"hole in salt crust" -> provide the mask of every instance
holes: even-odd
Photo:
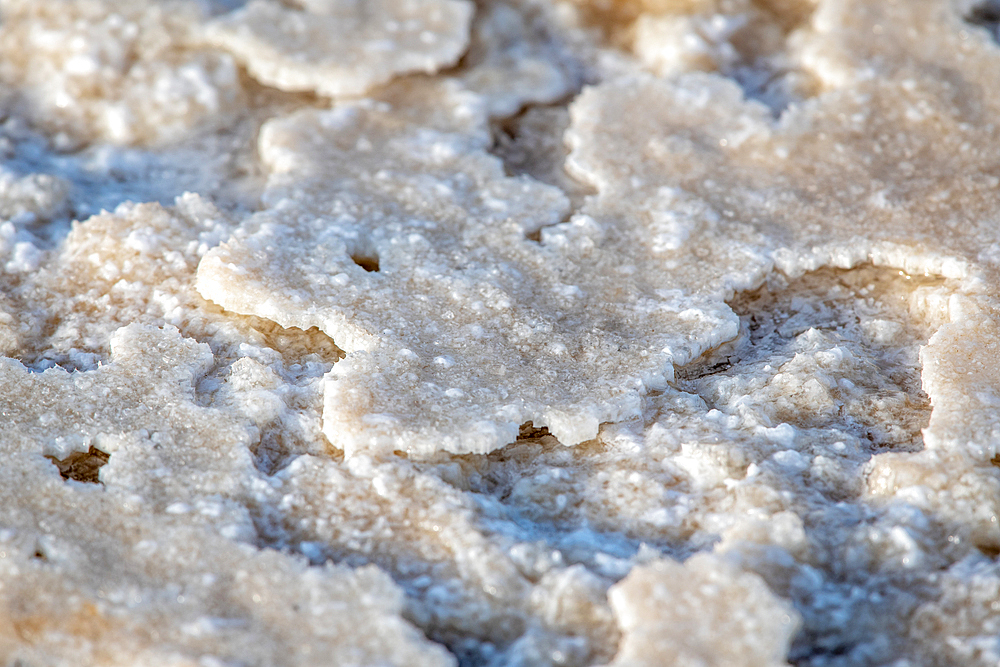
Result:
[[[109,455],[91,446],[87,452],[76,452],[61,460],[52,457],[48,457],[58,469],[63,479],[87,483],[99,483],[99,469],[109,461]]]
[[[377,256],[357,254],[351,256],[351,258],[356,264],[368,272],[379,272],[379,260]]]
[[[1000,42],[1000,0],[988,0],[974,6],[966,17],[966,21],[973,25],[985,28],[989,31],[995,41]]]

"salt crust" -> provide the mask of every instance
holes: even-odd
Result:
[[[340,105],[328,112],[304,112],[270,123],[261,134],[260,154],[273,173],[264,198],[270,208],[246,221],[235,238],[207,256],[199,266],[198,291],[229,310],[266,317],[286,326],[320,327],[349,354],[327,377],[324,434],[345,452],[402,450],[417,455],[439,451],[484,453],[513,440],[525,420],[549,428],[563,443],[575,444],[596,436],[599,423],[638,415],[640,394],[665,386],[673,363],[683,363],[736,332],[726,306],[680,295],[681,283],[659,268],[656,255],[641,244],[649,225],[641,219],[612,230],[583,215],[560,223],[568,205],[561,192],[528,179],[505,177],[498,161],[485,153],[486,120],[477,98],[449,84],[416,84],[402,88],[389,100]],[[423,111],[420,105],[431,98],[453,112]],[[378,271],[363,270],[364,257],[377,260]],[[525,237],[541,228],[541,244]]]
[[[826,265],[848,268],[866,260],[911,272],[969,279],[970,290],[979,291],[978,280],[995,281],[997,267],[983,250],[997,244],[993,165],[998,158],[991,115],[1000,111],[997,95],[1000,54],[982,33],[966,30],[949,3],[923,3],[911,10],[892,3],[877,8],[861,2],[853,10],[836,3],[825,3],[812,21],[816,36],[810,45],[823,44],[823,67],[803,55],[803,62],[835,89],[787,111],[775,123],[760,105],[743,100],[734,84],[712,76],[686,75],[672,81],[643,77],[610,82],[585,92],[574,104],[568,168],[598,189],[599,195],[585,210],[599,220],[636,215],[635,202],[645,203],[668,187],[672,197],[689,197],[728,231],[721,245],[714,227],[708,233],[670,212],[664,229],[676,242],[676,254],[712,257],[711,270],[687,273],[693,289],[702,283],[728,284],[730,271],[743,278],[747,261],[729,256],[732,240],[746,238],[748,228],[759,236],[757,253],[791,276]],[[980,297],[955,297],[949,331],[991,331],[990,307]],[[949,359],[969,359],[972,346],[991,345],[989,335],[957,336],[942,332],[927,350],[928,359],[936,358],[939,344]],[[897,26],[879,52],[897,56],[882,72],[875,70],[887,55],[865,57],[858,26],[881,22]],[[924,382],[936,404],[952,394],[965,406],[972,384],[935,383],[933,367]],[[995,448],[995,418],[984,414],[980,432],[967,439]],[[998,395],[995,379],[979,375],[979,403]],[[936,76],[948,61],[960,68],[952,78]],[[933,33],[931,52],[926,50],[920,31]],[[931,433],[947,419],[942,415],[932,423]],[[935,57],[935,69],[928,71],[925,57]]]
[[[359,3],[348,0],[301,0],[293,6],[274,0],[251,0],[246,6],[216,19],[207,26],[204,36],[209,42],[229,51],[261,82],[284,90],[311,91],[330,96],[359,94],[400,74],[415,72],[432,73],[457,61],[468,43],[472,5],[464,0],[377,0]]]
[[[706,301],[755,286],[766,276],[763,289],[730,298],[741,332],[679,371],[674,386],[646,399],[642,420],[604,426],[595,441],[564,448],[550,436],[533,435],[485,456],[429,455],[424,463],[399,457],[372,460],[361,451],[344,461],[318,435],[321,381],[337,350],[321,334],[286,331],[206,304],[193,289],[194,267],[235,225],[201,198],[185,197],[174,206],[128,206],[77,225],[52,252],[32,243],[31,225],[59,215],[65,199],[59,182],[33,176],[13,182],[9,210],[24,217],[0,224],[7,361],[1,447],[7,450],[0,512],[0,653],[30,662],[59,664],[212,664],[213,660],[315,665],[331,654],[357,663],[447,664],[451,659],[398,619],[401,614],[469,663],[577,665],[696,655],[718,660],[743,646],[744,655],[799,664],[996,664],[1000,473],[990,460],[996,452],[995,265],[989,178],[988,122],[996,48],[977,30],[958,22],[968,8],[943,3],[822,3],[809,23],[788,37],[788,57],[814,73],[828,90],[785,114],[815,134],[792,132],[714,76],[661,83],[638,77],[654,98],[664,90],[735,102],[730,111],[709,102],[690,120],[648,134],[690,150],[674,153],[653,146],[642,166],[660,183],[635,182],[646,173],[627,160],[609,165],[591,137],[610,138],[644,156],[647,146],[588,125],[594,108],[614,109],[612,80],[588,94],[573,108],[574,158],[599,194],[585,204],[587,214],[608,230],[637,211],[655,233],[648,242],[690,289],[704,291]],[[363,104],[357,116],[401,128],[394,140],[412,142],[417,124],[460,147],[461,165],[483,163],[487,101],[467,97],[455,84],[400,85]],[[932,200],[885,163],[887,191],[912,215],[871,213],[871,203],[855,202],[835,167],[868,179],[818,135],[841,138],[847,155],[861,160],[867,142],[921,147],[909,178],[925,173],[956,183],[941,212],[982,218],[934,228]],[[746,145],[808,147],[786,170],[777,154],[739,169],[715,148],[732,115],[749,117]],[[60,479],[44,453],[57,458],[95,444],[113,453],[99,474],[105,488]],[[268,132],[290,142],[282,156],[321,160],[293,130],[329,112],[308,112],[277,120]],[[679,155],[731,177],[735,202],[685,179]],[[750,197],[756,178],[819,228],[800,228]],[[273,170],[270,207],[294,190],[295,164]],[[860,118],[847,143],[837,109],[859,111],[870,93],[876,110]],[[857,226],[820,213],[846,209],[891,227]],[[930,109],[937,120],[897,133],[907,113]],[[925,430],[916,373],[934,404]],[[439,102],[463,100],[465,113],[436,111]],[[916,141],[924,129],[955,154]],[[707,247],[721,262],[716,274],[697,252]],[[692,632],[677,634],[667,619],[691,622]],[[559,113],[539,124],[541,132],[560,126]],[[847,194],[827,197],[826,184],[845,185]],[[653,109],[634,105],[633,125]],[[663,12],[657,2],[622,3]],[[722,637],[712,648],[690,639]],[[308,199],[324,201],[319,181]]]

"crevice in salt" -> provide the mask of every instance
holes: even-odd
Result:
[[[61,476],[65,480],[72,480],[85,483],[100,483],[99,476],[99,469],[109,461],[109,455],[91,445],[87,452],[74,452],[62,460],[51,456],[46,457],[57,467]]]
[[[968,23],[972,25],[984,28],[988,31],[995,41],[1000,42],[1000,0],[986,0],[973,6],[965,18]]]
[[[345,357],[346,353],[336,344],[332,338],[314,326],[304,330],[294,326],[284,327],[273,321],[262,317],[251,315],[243,315],[226,310],[214,304],[209,304],[209,309],[218,311],[226,316],[240,321],[247,327],[261,336],[265,345],[278,352],[290,363],[306,363],[311,360],[315,359],[330,367]]]
[[[602,633],[616,633],[606,604],[606,588],[625,575],[643,543],[610,528],[606,530],[588,525],[585,520],[550,521],[543,515],[555,506],[547,502],[536,517],[524,503],[523,488],[507,496],[508,504],[466,485],[479,474],[529,483],[541,482],[538,493],[547,495],[541,475],[560,466],[581,477],[589,465],[576,459],[575,448],[598,455],[604,450],[597,440],[572,449],[560,445],[545,429],[525,423],[518,441],[492,455],[438,456],[433,461],[415,464],[402,457],[393,465],[381,464],[374,475],[364,461],[318,463],[325,486],[299,496],[304,487],[295,472],[301,461],[278,475],[285,500],[279,504],[265,504],[254,510],[261,547],[300,553],[315,567],[331,562],[356,568],[374,564],[386,571],[407,594],[404,617],[424,632],[430,640],[444,645],[463,665],[536,664],[522,660],[538,644],[572,652],[565,665],[606,664],[614,654],[617,639],[607,640]],[[565,611],[567,627],[554,627],[547,618],[563,595],[570,595],[564,605],[596,605],[600,619],[577,618],[572,611]],[[593,594],[570,594],[558,581],[586,581]],[[321,502],[319,522],[300,514],[304,503]],[[482,569],[473,559],[488,559],[492,564]],[[356,467],[361,477],[350,475],[350,467]]]
[[[536,428],[532,421],[527,421],[519,427],[518,441],[540,439],[551,435],[547,427]]]
[[[572,100],[571,96],[557,103],[550,105],[530,105],[511,118],[491,121],[491,132],[493,140],[490,153],[502,161],[507,177],[526,176],[561,189],[571,202],[570,211],[565,217],[563,222],[582,206],[585,197],[596,192],[593,188],[569,176],[563,167],[568,151],[562,136],[570,124],[568,107]],[[540,241],[540,230],[534,230],[526,236],[533,241]]]
[[[929,422],[931,405],[921,386],[919,350],[940,323],[926,321],[921,312],[946,283],[942,278],[911,276],[897,270],[867,265],[848,270],[824,268],[794,279],[775,272],[767,284],[754,291],[739,294],[729,302],[741,319],[740,337],[676,371],[677,387],[701,396],[710,408],[742,418],[749,425],[768,429],[787,428],[830,431],[858,439],[871,454],[883,451],[918,451],[923,448],[921,431]]]
[[[197,4],[201,7],[207,16],[216,16],[230,12],[241,8],[247,4],[250,0],[196,0]]]
[[[234,402],[258,428],[259,436],[249,447],[256,468],[265,475],[274,475],[301,454],[329,454],[334,450],[319,431],[320,392],[316,385],[345,354],[331,338],[315,327],[304,330],[297,327],[284,327],[262,317],[237,315],[210,303],[208,308],[228,317],[256,341],[233,348],[217,346],[213,348],[216,358],[215,364],[196,385],[195,403],[202,407],[216,406],[220,402]],[[222,391],[231,379],[235,364],[246,358],[255,361],[264,361],[282,386],[243,387],[235,390]],[[283,406],[279,415],[268,417],[267,405],[279,400]],[[263,389],[264,395],[254,398],[254,389]],[[265,375],[261,380],[266,383],[270,378]]]

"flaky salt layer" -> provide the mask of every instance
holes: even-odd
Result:
[[[613,588],[609,595],[624,632],[624,637],[613,665],[718,664],[757,666],[786,664],[784,659],[797,624],[796,613],[788,604],[773,597],[762,580],[753,575],[733,570],[724,562],[706,555],[697,555],[682,565],[668,561],[660,561],[635,568],[628,577]],[[708,605],[718,605],[717,610],[707,611]]]
[[[272,551],[258,552],[245,544],[255,531],[243,503],[261,484],[248,451],[249,426],[231,413],[196,405],[194,384],[210,369],[214,358],[208,346],[180,337],[177,331],[133,325],[121,329],[111,338],[111,363],[97,370],[72,374],[56,368],[36,375],[8,358],[0,367],[8,392],[4,396],[3,451],[11,463],[4,470],[4,520],[0,535],[0,575],[5,583],[0,596],[0,650],[10,662],[125,664],[138,660],[151,664],[193,664],[209,645],[217,660],[236,659],[261,664],[314,664],[310,655],[336,652],[358,665],[387,660],[397,664],[446,665],[452,661],[400,619],[401,595],[386,575],[374,569],[307,568],[303,561]],[[67,484],[43,455],[60,459],[90,446],[114,455],[101,474],[104,487]],[[272,619],[285,607],[294,607],[299,627],[276,627]],[[384,634],[356,633],[357,623],[382,627]]]

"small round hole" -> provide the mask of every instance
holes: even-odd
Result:
[[[368,272],[379,272],[379,261],[377,256],[373,256],[358,254],[356,254],[351,257],[356,264]]]

